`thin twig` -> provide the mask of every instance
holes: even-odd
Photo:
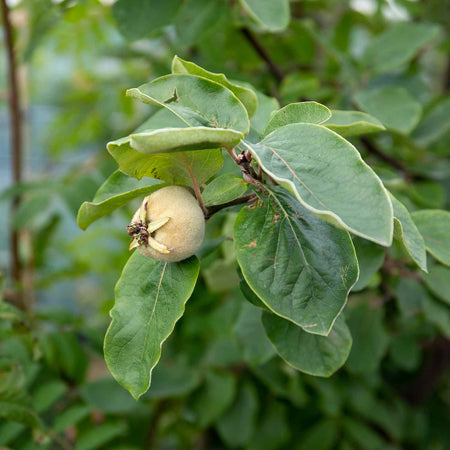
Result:
[[[229,202],[219,205],[212,206],[208,208],[208,213],[206,217],[209,218],[214,214],[218,212],[223,209],[233,206],[241,204],[250,202],[257,199],[256,195],[254,194],[249,194],[237,198]]]
[[[10,20],[10,12],[6,0],[0,0],[2,8],[2,17],[4,32],[4,37],[8,63],[9,90],[8,94],[9,100],[11,137],[11,152],[13,179],[14,185],[20,184],[22,177],[22,134],[19,84],[18,80],[16,56],[14,51],[13,32]],[[10,235],[11,245],[10,249],[11,255],[12,279],[17,287],[21,288],[22,276],[22,267],[19,255],[19,233],[11,224]],[[13,218],[21,200],[19,195],[15,195],[12,200],[11,215]],[[21,308],[26,309],[25,301],[23,295],[19,295]]]
[[[160,424],[160,420],[167,410],[170,404],[169,399],[164,399],[159,401],[153,414],[148,428],[147,433],[145,440],[144,447],[142,447],[146,450],[151,450],[155,448],[157,438],[158,428]]]
[[[450,90],[450,55],[447,59],[447,63],[445,73],[444,71],[443,90],[445,92],[449,92]]]
[[[205,217],[209,216],[208,215],[208,211],[205,206],[203,200],[197,180],[196,180],[191,168],[184,157],[184,156],[180,155],[180,158],[183,162],[188,172],[191,179],[195,194],[200,207],[202,210]]]
[[[400,276],[404,278],[408,278],[418,280],[416,281],[421,281],[422,279],[421,275],[417,272],[409,270],[405,265],[408,261],[401,261],[403,260],[397,261],[392,259],[388,256],[386,256],[385,260],[381,268],[381,271],[389,275]]]
[[[425,402],[433,395],[444,376],[450,366],[450,342],[444,338],[439,336],[431,344],[428,349],[427,358],[417,375],[416,379],[405,389],[404,395],[411,405],[416,405]]]
[[[236,164],[239,164],[239,160],[235,152],[234,153],[234,149],[231,149],[227,148],[227,150],[229,154],[232,158]]]
[[[364,146],[366,150],[370,153],[399,171],[408,179],[414,179],[418,177],[414,174],[410,173],[404,164],[391,156],[384,153],[374,145],[372,141],[371,141],[365,137],[361,137],[360,140]]]
[[[251,164],[252,158],[252,154],[248,151],[242,150],[240,154],[238,155],[235,154],[234,149],[228,149],[229,154],[233,159],[235,163],[239,166],[242,172],[243,178],[246,182],[254,185],[258,187],[259,185],[258,176],[255,171]]]
[[[246,39],[266,64],[268,68],[279,84],[285,77],[285,75],[281,68],[275,63],[266,50],[259,42],[253,33],[247,28],[242,28],[240,31]]]
[[[262,179],[262,169],[261,165],[258,164],[258,169],[257,178],[260,182]]]

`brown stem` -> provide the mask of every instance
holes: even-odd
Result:
[[[10,115],[11,145],[10,149],[12,162],[13,181],[14,185],[20,184],[22,177],[22,133],[20,103],[20,97],[16,56],[14,51],[13,32],[10,20],[10,12],[6,0],[1,0],[2,17],[4,32],[4,37],[8,63],[8,75],[10,88],[8,94]],[[12,274],[12,278],[16,286],[20,288],[22,280],[22,266],[19,254],[19,233],[11,225],[10,236],[10,245]],[[12,200],[11,215],[13,218],[20,202],[20,195],[15,195]],[[18,295],[18,301],[20,307],[26,309],[22,295]]]
[[[251,202],[257,198],[255,194],[249,194],[237,198],[229,202],[220,205],[216,205],[209,208],[208,209],[208,213],[206,217],[207,218],[209,218],[214,214],[218,212],[223,209],[240,204]]]
[[[46,433],[60,446],[61,449],[65,450],[69,450],[73,448],[73,446],[70,441],[70,440],[63,436],[62,436],[55,431],[51,429]]]
[[[406,167],[401,162],[394,158],[384,153],[374,145],[372,141],[371,141],[365,137],[361,137],[360,140],[362,144],[363,144],[367,151],[386,163],[403,173],[404,177],[408,179],[415,179],[416,177],[415,175],[410,173]]]
[[[157,405],[150,422],[145,440],[144,447],[142,447],[146,450],[151,450],[155,448],[156,441],[159,424],[161,419],[163,415],[169,407],[170,403],[167,399],[162,399]]]
[[[200,435],[197,439],[195,446],[196,450],[208,450],[210,447],[209,440],[209,436],[208,429],[205,429]]]
[[[404,278],[409,278],[414,279],[418,281],[422,280],[421,276],[419,273],[409,270],[405,265],[408,261],[396,261],[392,259],[388,256],[386,256],[385,260],[381,268],[382,272],[387,273],[385,274],[396,276],[400,276]]]
[[[244,181],[257,187],[261,186],[260,185],[260,182],[253,176],[252,175],[246,168],[242,167],[241,166],[242,172],[242,174]]]
[[[279,84],[285,77],[285,75],[281,68],[274,62],[266,50],[259,42],[253,33],[247,28],[242,28],[241,32],[246,39],[266,64],[268,68]]]
[[[260,182],[262,179],[262,169],[261,165],[258,165],[258,169],[257,178]]]
[[[208,211],[205,206],[203,200],[197,180],[196,180],[191,168],[184,157],[184,156],[180,155],[180,157],[184,164],[188,172],[191,179],[195,194],[197,198],[199,205],[202,210],[205,217],[205,219],[208,215]]]
[[[239,160],[235,152],[234,153],[234,149],[231,149],[227,148],[227,150],[229,154],[232,158],[236,164],[239,164]]]
[[[446,69],[444,74],[443,87],[444,92],[449,92],[450,90],[450,55],[447,59],[447,64]]]

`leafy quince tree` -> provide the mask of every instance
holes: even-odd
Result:
[[[444,264],[450,264],[450,259],[439,244],[444,230],[450,222],[449,213],[437,210],[420,211],[411,215],[406,207],[386,189],[381,180],[346,138],[384,130],[384,124],[366,112],[329,109],[314,101],[292,103],[280,109],[277,99],[263,95],[247,83],[234,81],[175,56],[172,63],[172,73],[127,91],[127,95],[146,104],[154,105],[160,109],[128,136],[108,143],[107,149],[120,167],[100,187],[92,202],[84,202],[78,213],[78,224],[84,230],[93,222],[137,198],[144,199],[128,229],[132,238],[130,248],[138,248],[129,259],[116,286],[112,320],[104,341],[105,358],[111,373],[137,399],[150,388],[152,371],[160,358],[163,344],[174,329],[195,286],[201,266],[199,260],[218,242],[207,237],[202,246],[204,220],[208,237],[208,220],[224,210],[238,212],[234,224],[232,257],[237,259],[241,291],[254,306],[254,313],[279,356],[296,370],[320,377],[328,377],[344,364],[350,353],[352,337],[345,321],[345,306],[349,293],[357,282],[368,284],[371,275],[360,277],[355,246],[373,245],[389,247],[395,242],[423,272],[427,272],[426,249]],[[377,98],[359,98],[360,105],[377,106]],[[179,245],[189,249],[180,259],[176,257]],[[166,226],[166,244],[159,239]],[[185,187],[173,190],[172,185]]]

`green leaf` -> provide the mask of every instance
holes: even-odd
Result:
[[[5,421],[0,425],[0,445],[5,446],[13,441],[25,430],[25,425],[21,424],[22,423]],[[10,447],[5,447],[6,450]]]
[[[425,243],[423,238],[413,220],[409,212],[405,206],[391,194],[390,195],[394,210],[394,238],[399,241],[406,251],[421,270],[427,272],[427,265]]]
[[[65,395],[67,391],[67,387],[61,380],[55,379],[56,380],[51,380],[41,384],[37,387],[33,394],[33,406],[35,410],[39,413],[45,412],[47,410],[58,400]]]
[[[210,342],[202,362],[205,366],[212,367],[220,367],[225,369],[232,366],[239,365],[242,360],[242,355],[237,342],[234,336],[225,336],[214,339]]]
[[[78,212],[77,221],[79,227],[84,230],[95,221],[117,209],[125,205],[135,198],[148,195],[160,188],[166,185],[158,180],[146,178],[139,181],[117,170],[104,182],[97,192],[92,202],[84,202],[81,206]]]
[[[411,278],[400,278],[395,289],[397,304],[402,315],[409,319],[413,316],[423,312],[426,300],[429,295],[424,286],[416,280]]]
[[[177,397],[183,396],[194,390],[200,382],[199,372],[197,367],[192,368],[183,363],[176,362],[168,364],[163,361],[157,365],[152,374],[152,387],[146,395],[146,398],[157,399]]]
[[[408,332],[395,336],[391,342],[389,353],[390,358],[397,367],[404,371],[413,372],[418,369],[422,361],[422,350],[420,342],[412,333]]]
[[[269,31],[280,31],[287,27],[290,21],[289,0],[238,0],[245,13],[251,17],[262,29]]]
[[[0,299],[0,319],[7,320],[13,322],[22,322],[26,323],[27,321],[25,314],[20,310],[14,306]]]
[[[195,256],[178,263],[165,263],[147,258],[136,252],[130,257],[115,288],[116,299],[115,304],[110,313],[112,320],[105,337],[104,349],[106,362],[115,379],[129,391],[136,400],[149,388],[151,380],[151,372],[160,357],[162,344],[172,332],[176,322],[183,315],[185,303],[191,295],[197,279],[199,270],[199,262]]]
[[[369,166],[363,162],[360,155],[353,145],[332,131],[320,125],[312,124],[291,124],[274,131],[258,144],[244,143],[267,173],[284,187],[291,191],[304,206],[317,215],[359,236],[385,246],[391,246],[393,230],[393,217],[392,206],[386,190],[380,180]]]
[[[426,321],[430,323],[436,327],[440,332],[444,336],[448,339],[450,339],[450,308],[446,305],[441,302],[434,299],[429,295],[424,296],[424,313]]]
[[[428,252],[444,265],[450,266],[450,212],[442,210],[420,210],[412,213],[412,217],[425,242],[425,245]]]
[[[252,384],[245,382],[239,389],[234,402],[229,409],[218,421],[216,427],[219,435],[228,448],[242,447],[249,443],[254,431],[255,424],[258,405],[258,399],[256,389]]]
[[[379,88],[358,92],[355,99],[360,108],[379,119],[384,125],[387,128],[402,134],[409,134],[416,126],[421,118],[422,108],[419,102],[404,88],[393,86],[387,86]]]
[[[234,200],[244,194],[248,188],[248,184],[239,176],[232,174],[224,174],[212,180],[206,187],[202,193],[204,203],[207,207],[216,205],[220,205]]]
[[[323,419],[304,432],[300,445],[296,450],[308,450],[312,449],[317,450],[330,450],[334,448],[339,438],[339,430],[336,421],[331,419]]]
[[[33,410],[29,407],[25,405],[18,403],[10,401],[0,401],[0,418],[10,421],[17,422],[21,423],[34,428],[42,429],[42,424],[39,418]]]
[[[331,111],[325,106],[313,101],[308,102],[292,103],[272,113],[264,131],[264,136],[279,128],[292,123],[307,123],[320,124],[328,120],[331,116]]]
[[[374,450],[388,450],[388,445],[386,441],[370,427],[362,422],[349,417],[345,417],[343,422],[345,435],[351,441],[355,444],[357,449]],[[390,449],[394,450],[394,448]]]
[[[281,82],[279,89],[279,93],[282,102],[286,104],[298,101],[298,99],[304,97],[315,98],[317,94],[322,95],[327,90],[320,92],[320,83],[319,76],[311,72],[297,71],[288,72]],[[306,48],[301,51],[308,49],[311,56],[314,48],[314,41],[309,37],[302,33],[301,33],[299,37]]]
[[[306,392],[298,372],[289,367],[281,358],[277,357],[264,364],[256,367],[251,367],[252,371],[256,376],[269,390],[272,394],[286,400],[290,403],[299,408],[304,407],[308,401],[308,395]]]
[[[259,141],[259,134],[263,135],[262,134],[267,123],[271,115],[275,110],[279,109],[279,103],[275,98],[267,96],[256,90],[256,94],[258,99],[258,108],[255,115],[251,119],[251,125],[252,129],[258,134],[258,138],[255,142]]]
[[[230,82],[224,74],[219,74],[210,72],[191,62],[183,60],[176,55],[172,61],[172,74],[189,74],[199,76],[213,81],[223,86],[228,89],[240,100],[247,110],[249,117],[252,117],[255,113],[258,107],[258,100],[254,91],[235,83]]]
[[[264,312],[263,317],[263,325],[270,340],[279,354],[286,362],[299,371],[315,376],[328,377],[338,370],[345,362],[350,352],[352,344],[352,338],[343,318],[340,315],[336,320],[328,336],[324,336],[314,335],[306,332],[300,327],[289,321],[268,312]]]
[[[369,241],[356,237],[353,240],[359,267],[359,278],[352,290],[354,292],[360,291],[366,288],[369,284],[372,278],[378,271],[384,262],[385,256],[385,250],[381,247]]]
[[[173,20],[178,8],[183,0],[166,0],[162,2],[158,0],[119,0],[112,6],[112,14],[117,24],[119,31],[126,39],[131,41],[143,38],[158,31],[163,27],[169,25]]]
[[[432,24],[407,22],[396,24],[370,41],[365,50],[362,60],[366,67],[378,72],[386,71],[397,67],[408,62],[419,51],[421,47],[433,40],[439,34],[439,26]]]
[[[172,111],[163,107],[162,109],[159,109],[155,112],[146,120],[138,127],[133,131],[136,133],[148,130],[157,130],[163,128],[179,128],[188,127],[188,124],[178,116],[174,115]],[[116,141],[122,141],[120,139]]]
[[[26,378],[26,370],[23,366],[13,355],[9,356],[5,355],[3,351],[0,357],[0,400],[11,401],[23,401],[26,396],[25,391],[27,379]]]
[[[86,354],[80,343],[79,339],[73,332],[65,332],[57,331],[50,333],[42,334],[40,337],[41,350],[46,360],[48,365],[55,369],[60,371],[68,378],[76,382],[80,382],[84,379],[88,363],[88,359]]]
[[[238,267],[238,272],[240,280],[240,284],[239,285],[241,292],[244,296],[245,299],[251,304],[259,308],[264,309],[270,311],[267,307],[262,301],[249,286],[245,280],[242,275],[242,271]]]
[[[383,310],[379,308],[375,309],[364,303],[352,308],[348,308],[347,313],[347,321],[353,340],[353,346],[346,364],[346,368],[352,373],[359,374],[366,374],[376,370],[387,349],[388,341],[388,336],[383,323]]]
[[[439,265],[433,265],[430,269],[428,274],[422,274],[422,278],[425,283],[432,293],[445,302],[450,305],[450,269],[446,267]]]
[[[51,192],[39,191],[31,195],[22,200],[13,217],[13,227],[20,230],[22,228],[26,227],[31,230],[37,231],[45,227],[50,221],[55,214],[54,201],[54,192]]]
[[[252,365],[258,365],[263,364],[275,355],[275,350],[266,335],[263,326],[261,322],[262,310],[248,303],[242,305],[241,312],[235,326],[235,333],[240,345],[243,350],[243,356],[246,362]]]
[[[243,137],[242,133],[230,129],[226,129],[202,127],[191,127],[187,128],[165,128],[157,130],[150,130],[130,134],[130,144],[133,149],[141,153],[148,154],[155,154],[186,151],[189,150],[199,150],[212,149],[221,147],[232,148],[236,146]]]
[[[214,293],[219,293],[230,292],[238,285],[239,281],[236,272],[236,266],[234,261],[228,262],[223,259],[217,259],[203,269],[202,274],[208,290]]]
[[[246,282],[271,311],[295,323],[311,333],[327,335],[334,321],[346,303],[348,292],[357,280],[358,270],[353,246],[347,232],[337,229],[318,218],[300,205],[292,196],[281,188],[267,189],[268,196],[264,198],[263,205],[250,209],[246,207],[241,210],[235,223],[234,236],[237,259]]]
[[[56,416],[54,424],[53,429],[58,432],[63,432],[67,428],[76,424],[88,416],[90,412],[90,407],[82,405],[76,405],[60,413]]]
[[[413,139],[421,145],[426,146],[434,142],[450,129],[450,122],[448,119],[450,116],[450,98],[445,98],[434,106],[433,108],[426,113],[412,135]]]
[[[56,4],[49,0],[42,0],[28,5],[28,12],[30,19],[28,26],[28,37],[24,47],[21,52],[23,60],[27,62],[31,61],[33,55],[36,49],[42,45],[44,40],[51,31],[64,20],[64,15],[70,7],[69,5],[62,3]]]
[[[130,137],[108,143],[108,150],[117,162],[121,171],[129,175],[138,179],[147,176],[163,180],[168,184],[184,185],[193,187],[192,176],[198,185],[205,182],[219,170],[223,163],[223,158],[220,150],[187,151],[178,153],[171,153],[148,155],[138,152],[131,147],[130,142]]]
[[[338,417],[343,413],[346,400],[346,389],[343,389],[342,378],[337,376],[332,381],[318,377],[303,377],[309,386],[315,391],[314,402],[322,415],[333,417]]]
[[[5,277],[4,275],[0,273],[0,302],[5,303],[3,302],[4,298],[4,294],[6,282]],[[1,306],[0,308],[1,310]]]
[[[178,117],[189,126],[196,127],[229,128],[245,133],[249,132],[249,120],[247,112],[243,105],[230,90],[215,82],[198,76],[185,74],[175,74],[161,77],[153,81],[135,88],[127,90],[127,95],[146,103],[152,104],[166,108]]]
[[[128,412],[136,408],[136,402],[129,396],[128,392],[119,385],[110,377],[95,380],[87,383],[80,387],[79,392],[84,401],[93,408],[98,409],[105,413],[119,414]]]
[[[289,428],[287,410],[286,406],[282,403],[269,400],[264,406],[261,419],[258,423],[247,450],[276,450],[282,448],[290,439],[291,432]]]
[[[126,433],[127,427],[125,423],[119,422],[115,423],[105,423],[99,426],[89,428],[79,436],[77,436],[77,441],[74,450],[94,450],[103,447],[107,443]]]
[[[226,2],[217,2],[217,0],[183,0],[182,4],[175,19],[176,39],[176,43],[175,48],[180,48],[187,49],[200,42],[209,35],[218,23],[226,18],[230,11]]]
[[[379,120],[366,113],[355,111],[332,110],[332,116],[322,124],[344,137],[348,137],[371,133],[383,130],[385,130],[385,128]]]
[[[195,423],[202,428],[206,428],[215,422],[232,403],[236,392],[236,380],[231,374],[225,373],[219,373],[212,371],[206,373],[204,382],[199,390],[194,395],[192,399],[191,410]]]
[[[410,183],[410,189],[409,194],[412,200],[418,205],[423,208],[430,209],[439,209],[444,208],[446,201],[446,193],[442,185],[430,180],[425,180],[423,181],[415,181]]]

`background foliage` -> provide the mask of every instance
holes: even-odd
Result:
[[[112,5],[91,0],[71,1],[22,0],[11,11],[21,72],[27,142],[26,183],[9,188],[9,161],[4,151],[1,156],[1,191],[0,263],[5,277],[9,277],[7,213],[12,194],[22,193],[22,204],[9,220],[21,236],[21,256],[25,269],[23,287],[3,282],[0,309],[0,446],[16,449],[51,448],[102,449],[176,448],[321,449],[450,449],[449,397],[450,327],[449,245],[450,227],[448,210],[450,194],[450,76],[447,1],[317,1],[119,0]],[[354,343],[345,366],[330,378],[313,377],[295,370],[278,357],[262,329],[277,330],[266,314],[246,301],[251,294],[236,269],[236,258],[230,240],[238,209],[219,213],[210,218],[200,264],[200,278],[172,335],[164,344],[161,361],[153,372],[151,389],[137,402],[110,376],[103,359],[103,339],[114,300],[114,286],[128,258],[128,237],[124,230],[137,204],[128,205],[82,231],[76,226],[76,214],[83,201],[91,201],[103,180],[118,167],[106,152],[104,143],[128,134],[157,110],[124,96],[124,90],[170,72],[173,55],[257,87],[259,104],[271,111],[286,103],[313,100],[339,110],[360,110],[358,133],[339,115],[328,125],[351,140],[397,199],[407,206],[428,248],[428,275],[418,269],[426,263],[413,253],[415,265],[400,244],[387,249],[357,237],[353,239],[360,265],[360,278],[349,298],[345,316]],[[7,83],[3,70],[1,76],[0,138],[5,149],[8,136],[6,116]],[[12,306],[17,287],[27,294],[24,311]],[[258,133],[264,133],[265,118],[256,114],[252,122]],[[227,159],[219,174],[234,170]],[[395,217],[400,218],[403,210],[394,202]],[[1,53],[2,69],[7,57]]]

